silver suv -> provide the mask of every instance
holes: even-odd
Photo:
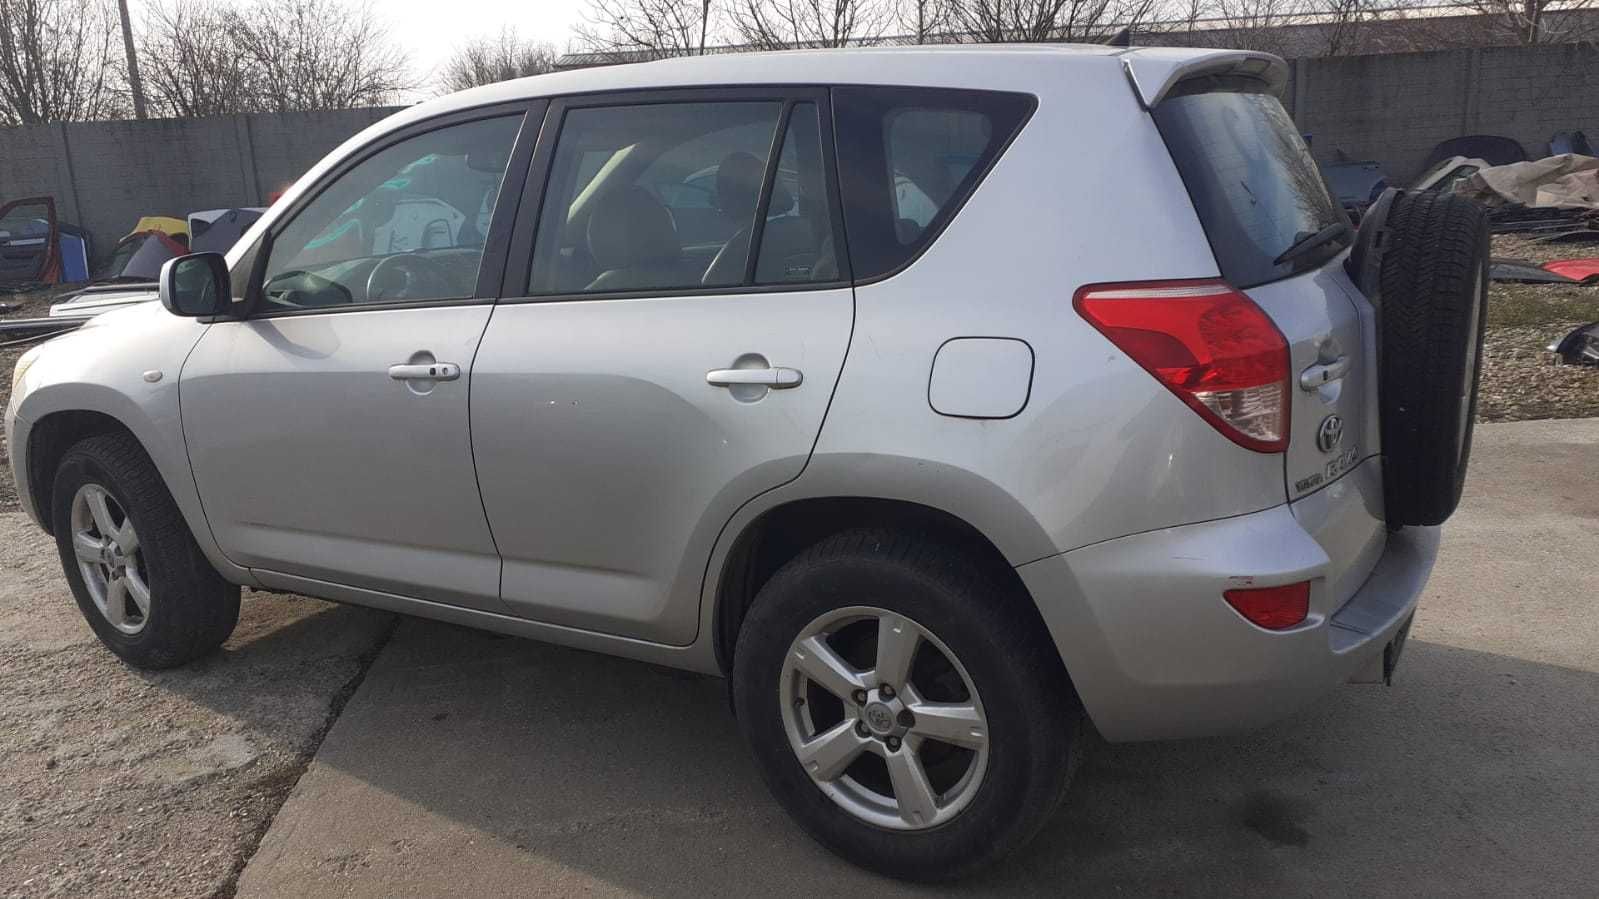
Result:
[[[910,879],[956,877],[1025,843],[1062,801],[1087,722],[1112,741],[1206,735],[1276,719],[1345,680],[1390,676],[1436,548],[1436,524],[1454,508],[1469,447],[1486,232],[1474,207],[1445,196],[1386,196],[1354,235],[1278,100],[1285,65],[1258,52],[999,47],[805,52],[699,58],[556,74],[472,90],[409,108],[355,136],[307,173],[228,254],[183,256],[162,272],[160,302],[106,315],[23,356],[4,423],[23,507],[57,539],[66,577],[90,625],[112,651],[139,668],[180,665],[221,645],[238,620],[240,586],[361,604],[728,677],[736,714],[774,794],[817,839],[855,862]]]

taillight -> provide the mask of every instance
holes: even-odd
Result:
[[[1073,304],[1080,314],[1119,348],[1231,440],[1251,450],[1267,453],[1281,452],[1287,448],[1290,398],[1289,352],[1286,340],[1271,319],[1248,297],[1220,280],[1089,285],[1078,290]]]
[[[1270,630],[1282,630],[1301,624],[1308,617],[1310,585],[1308,581],[1276,587],[1228,590],[1223,592],[1225,601],[1246,619],[1262,628]]]

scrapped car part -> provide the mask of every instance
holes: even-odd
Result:
[[[1583,226],[1596,217],[1588,211],[1577,209],[1556,209],[1532,208],[1516,205],[1490,207],[1487,211],[1491,229],[1495,233],[1529,234],[1534,236],[1566,233]]]
[[[88,318],[46,317],[42,318],[8,319],[0,320],[0,340],[16,339],[61,333],[74,329]]]
[[[1516,283],[1544,283],[1567,284],[1577,283],[1576,279],[1547,269],[1537,263],[1525,260],[1504,258],[1493,258],[1490,264],[1490,279],[1494,281]]]
[[[1425,169],[1423,174],[1417,178],[1411,187],[1417,190],[1428,190],[1451,191],[1456,183],[1469,177],[1481,169],[1490,167],[1490,163],[1481,158],[1454,156],[1440,161]]]
[[[0,207],[0,282],[11,286],[56,283],[61,275],[60,236],[53,197],[41,196],[12,201]]]
[[[184,220],[175,217],[158,215],[147,215],[139,218],[133,227],[124,239],[146,232],[155,231],[186,242],[189,235],[188,225]]]
[[[188,218],[189,252],[213,252],[226,253],[265,211],[265,207],[247,207],[191,212]]]
[[[1489,207],[1510,205],[1533,209],[1561,209],[1599,212],[1599,158],[1568,154],[1537,160],[1481,169],[1453,187],[1455,192]]]
[[[1595,156],[1593,148],[1585,134],[1579,130],[1556,132],[1549,140],[1548,155],[1575,154],[1587,156]]]
[[[129,234],[120,241],[101,276],[101,280],[114,281],[154,283],[158,277],[162,267],[169,260],[189,253],[189,247],[164,231],[148,229]]]
[[[1599,228],[1587,227],[1576,229],[1560,231],[1528,239],[1528,243],[1575,244],[1599,244]]]
[[[1599,322],[1592,322],[1576,328],[1560,339],[1549,344],[1547,348],[1549,352],[1558,354],[1562,363],[1567,364],[1599,365]]]
[[[1356,222],[1389,185],[1389,181],[1380,164],[1374,161],[1332,163],[1321,167],[1337,201],[1350,215]]]
[[[1432,169],[1438,162],[1454,157],[1480,158],[1493,167],[1525,161],[1530,157],[1520,143],[1512,138],[1490,135],[1468,135],[1443,141],[1435,146],[1422,167],[1424,171]]]
[[[1434,525],[1446,519],[1459,503],[1468,463],[1476,409],[1488,281],[1489,231],[1483,210],[1472,202],[1453,194],[1407,193],[1396,198],[1386,224],[1393,231],[1381,271],[1380,395],[1386,517],[1389,525]]]
[[[123,284],[113,283],[88,286],[67,296],[49,307],[49,317],[85,318],[137,304],[158,299],[155,283],[139,283]]]
[[[1564,276],[1574,281],[1586,284],[1594,284],[1599,283],[1599,257],[1555,260],[1544,264],[1543,268],[1555,274]]]

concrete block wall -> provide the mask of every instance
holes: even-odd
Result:
[[[1472,134],[1496,134],[1517,139],[1534,159],[1544,154],[1550,135],[1563,130],[1583,130],[1592,138],[1599,138],[1599,48],[1581,45],[1547,45],[1292,60],[1291,110],[1301,130],[1311,135],[1313,151],[1320,161],[1334,161],[1340,149],[1349,159],[1380,161],[1390,176],[1406,183],[1419,174],[1431,149],[1445,139]]]
[[[102,259],[141,214],[179,215],[195,209],[262,204],[337,145],[394,109],[358,109],[195,119],[32,126],[0,129],[0,200],[39,194],[54,194],[61,217],[90,229]],[[1445,139],[1473,133],[1501,134],[1519,140],[1534,158],[1543,153],[1551,133],[1580,128],[1599,141],[1599,47],[1576,45],[1552,45],[1292,60],[1287,105],[1321,161],[1334,161],[1341,150],[1349,159],[1380,161],[1392,179],[1404,184],[1416,176],[1433,146]]]
[[[247,115],[208,118],[54,124],[0,129],[0,201],[42,194],[55,196],[58,217],[90,231],[96,257],[103,260],[143,214],[181,216],[199,209],[266,205],[268,196],[290,184],[339,143],[397,109],[379,108],[317,112]]]

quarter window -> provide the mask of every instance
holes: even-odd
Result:
[[[1004,147],[1028,118],[1036,102],[1030,95],[1000,92],[886,87],[847,87],[834,90],[841,187],[851,260],[856,280],[872,279],[898,269],[926,247],[957,212]]]
[[[494,208],[522,117],[515,115],[454,125],[409,138],[379,151],[334,180],[273,237],[263,288],[267,311],[347,306],[353,304],[425,301],[472,297]]]

